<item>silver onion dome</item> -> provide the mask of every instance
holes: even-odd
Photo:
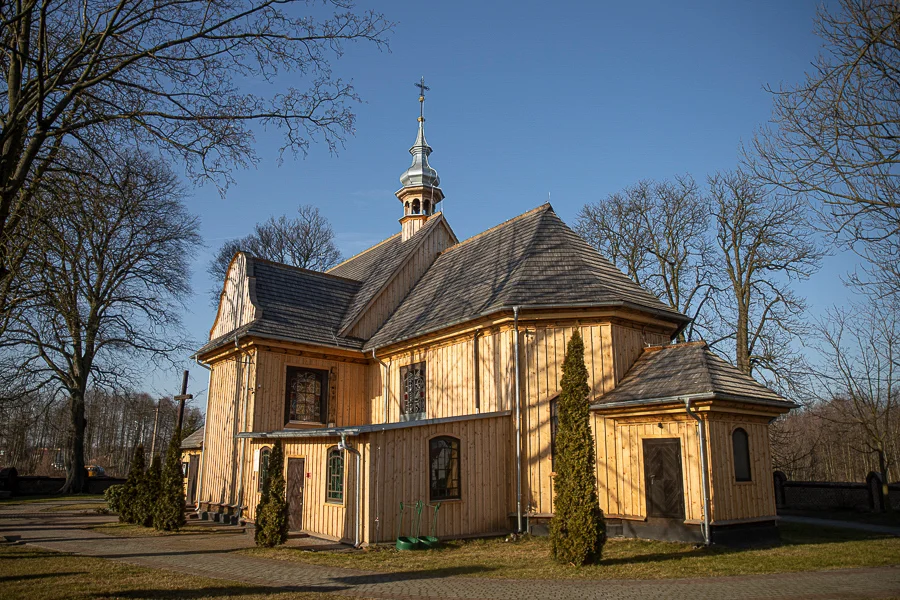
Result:
[[[432,153],[432,149],[426,142],[424,131],[424,118],[420,116],[419,121],[418,134],[415,143],[409,151],[413,158],[411,166],[401,175],[400,180],[403,187],[423,186],[430,187],[438,187],[440,183],[440,179],[435,169],[431,167],[428,161],[428,157]]]

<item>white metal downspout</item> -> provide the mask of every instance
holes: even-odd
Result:
[[[691,409],[691,398],[684,398],[687,414],[694,419],[697,423],[699,439],[702,480],[703,506],[703,525],[704,543],[707,547],[711,544],[710,527],[709,477],[707,460],[706,443],[705,421],[697,416]]]
[[[389,416],[389,401],[388,397],[389,379],[389,366],[376,356],[376,351],[374,348],[371,350],[373,359],[377,361],[383,368],[383,373],[382,377],[383,383],[383,388],[384,418],[383,422],[387,424]]]
[[[341,440],[338,447],[339,450],[346,450],[356,455],[356,497],[355,522],[354,547],[360,548],[360,531],[361,517],[360,513],[361,505],[361,491],[362,487],[361,474],[361,453],[356,449],[349,445],[346,440],[346,433],[341,433]]]
[[[513,307],[514,317],[514,345],[515,367],[515,415],[516,437],[516,489],[517,497],[516,501],[517,519],[517,532],[521,533],[523,529],[522,494],[521,449],[522,445],[521,434],[520,382],[519,339],[519,330],[518,326],[519,306]]]
[[[202,487],[204,467],[204,459],[206,444],[206,436],[207,428],[205,427],[208,416],[208,412],[210,397],[211,375],[211,367],[204,364],[195,356],[195,363],[208,370],[207,400],[204,415],[204,437],[201,448],[199,463],[198,481],[197,488],[195,492],[196,496],[196,501],[195,512],[200,513]]]
[[[249,387],[250,379],[249,371],[250,363],[250,358],[248,354],[246,363],[242,360],[241,362],[244,369],[245,391],[243,402],[242,418],[241,427],[247,431],[247,414],[249,399],[250,385]],[[244,481],[243,477],[244,469],[246,443],[246,439],[242,437],[241,441],[239,467],[239,484],[237,498],[240,507],[244,507],[244,500],[243,496],[244,486]],[[239,508],[239,512],[238,517],[242,516],[243,510]]]

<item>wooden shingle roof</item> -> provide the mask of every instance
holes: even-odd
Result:
[[[791,408],[795,405],[775,392],[746,375],[711,351],[705,342],[689,343],[647,347],[619,384],[612,390],[599,398],[593,407],[598,408],[611,404],[630,403],[639,404],[664,400],[676,400],[684,397],[763,402]]]
[[[515,306],[526,308],[580,306],[629,306],[654,312],[676,323],[686,323],[690,319],[674,311],[631,280],[600,255],[558,217],[548,203],[445,250],[436,260],[389,319],[365,345],[364,350],[380,347],[502,310],[510,310]]]
[[[180,446],[182,450],[195,449],[201,449],[204,441],[204,429],[206,428],[202,427],[183,439]]]
[[[275,339],[359,350],[364,340],[339,336],[340,325],[355,296],[362,286],[360,282],[333,275],[281,264],[248,256],[247,260],[251,263],[254,280],[255,302],[259,312],[255,320],[235,330],[208,342],[197,353],[202,354],[227,342],[236,336],[253,335]]]

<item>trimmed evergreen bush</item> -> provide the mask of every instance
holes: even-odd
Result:
[[[104,493],[104,498],[110,511],[120,516],[120,520],[122,520],[121,516],[123,496],[125,489],[124,484],[119,484],[117,485],[113,485],[106,489]]]
[[[145,474],[145,461],[143,444],[139,444],[135,450],[126,481],[119,495],[120,496],[118,513],[120,522],[137,523],[138,508],[136,504],[138,491],[142,487]]]
[[[160,488],[153,515],[153,525],[157,530],[166,531],[178,531],[185,523],[185,503],[180,443],[181,438],[180,429],[176,429],[169,444],[164,465],[162,470]]]
[[[270,455],[260,502],[257,507],[256,517],[255,541],[258,546],[271,547],[282,544],[287,540],[288,528],[288,513],[289,505],[285,496],[284,459],[282,444],[280,440],[276,440]]]
[[[150,468],[148,469],[142,482],[137,489],[135,503],[135,511],[136,523],[148,527],[152,527],[154,523],[156,505],[161,492],[161,461],[159,455],[154,455],[152,459]]]
[[[558,404],[558,426],[556,438],[556,464],[554,512],[550,527],[552,556],[557,562],[580,566],[599,562],[606,538],[604,517],[599,507],[596,487],[594,443],[589,422],[589,390],[587,372],[584,361],[584,345],[577,327],[568,344],[562,374]]]

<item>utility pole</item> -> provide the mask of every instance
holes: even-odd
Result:
[[[185,401],[193,398],[193,395],[187,393],[188,380],[189,374],[189,370],[184,370],[181,390],[181,394],[173,398],[179,402],[177,417],[176,429],[180,430],[182,426],[184,413]]]
[[[151,463],[153,457],[155,454],[155,447],[157,436],[160,406],[160,401],[158,398],[156,408],[155,417],[151,447],[150,457]]]

